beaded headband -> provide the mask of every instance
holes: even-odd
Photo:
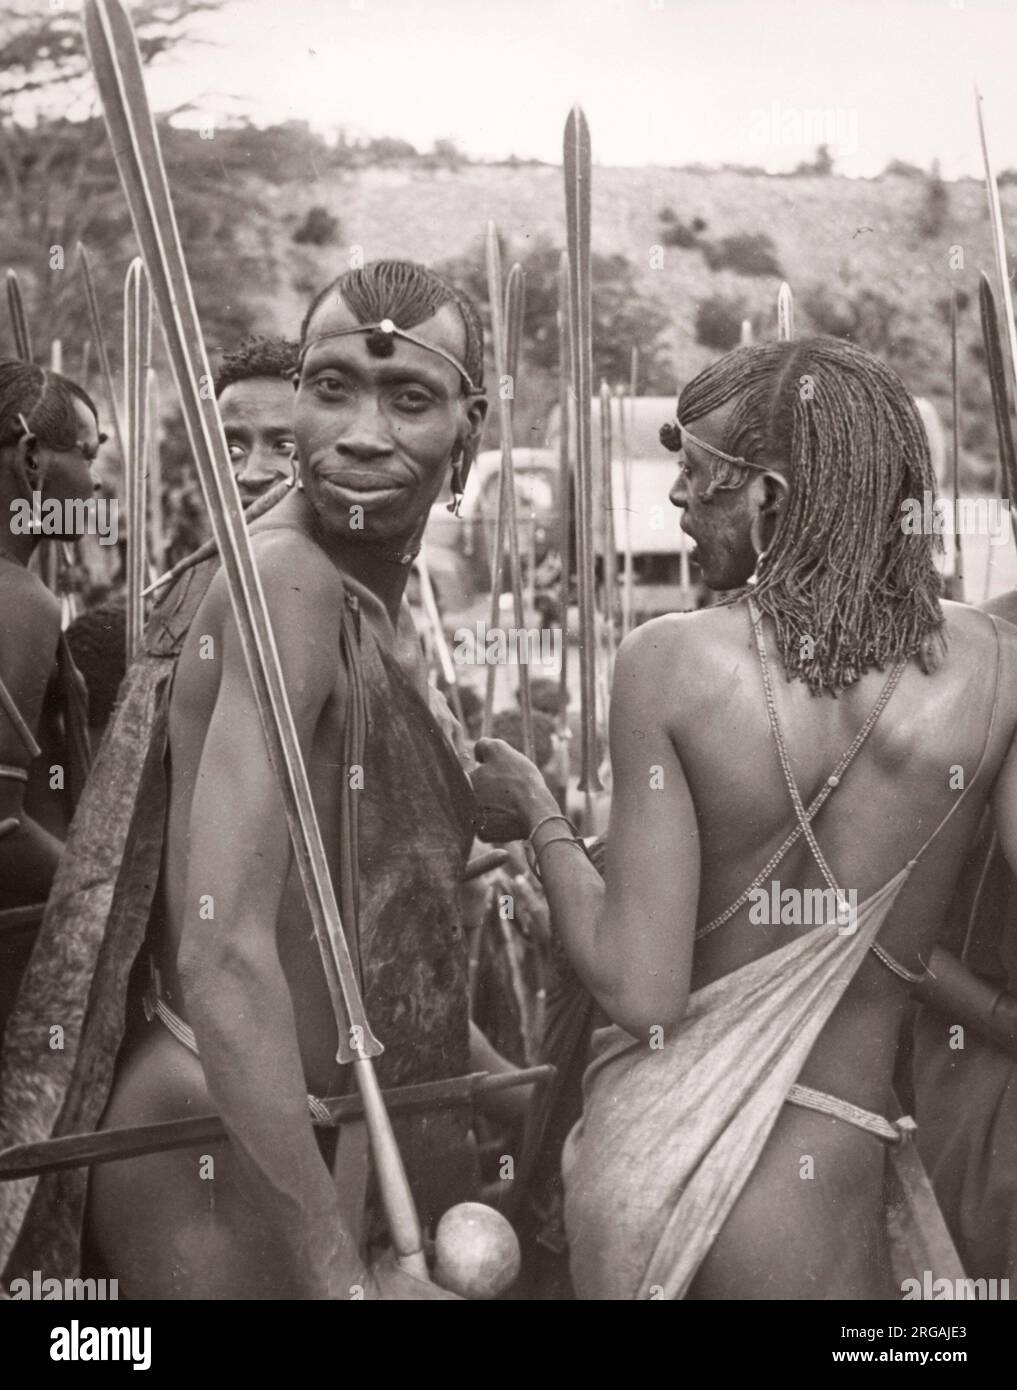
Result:
[[[713,456],[723,461],[764,472],[773,472],[768,466],[726,453],[702,440],[692,433],[676,416],[673,422],[669,422],[662,428],[661,435],[666,447],[675,452],[681,447],[681,439],[686,439]],[[672,440],[676,429],[678,433],[677,441],[673,443],[664,441],[665,430]]]
[[[452,354],[440,347],[397,327],[391,319],[386,318],[376,323],[366,324],[322,334],[306,342],[301,350],[299,361],[301,369],[309,349],[324,340],[363,333],[370,335],[368,346],[371,352],[380,357],[390,356],[394,350],[396,337],[440,356],[454,367],[464,382],[468,394],[476,396],[485,395],[484,388],[475,385],[462,363]]]

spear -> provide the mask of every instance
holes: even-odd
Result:
[[[47,1140],[24,1143],[0,1150],[0,1183],[53,1172],[111,1162],[200,1145],[227,1142],[229,1136],[221,1118],[213,1113],[152,1123],[61,1136]],[[403,1086],[381,1093],[391,1113],[418,1114],[471,1106],[483,1096],[527,1085],[544,1086],[554,1079],[555,1067],[545,1064],[502,1073],[476,1072],[457,1077]],[[363,1099],[355,1094],[322,1098],[319,1103],[325,1110],[311,1122],[322,1128],[334,1128],[364,1116]]]
[[[121,425],[111,364],[100,317],[98,302],[88,255],[84,243],[78,242],[77,247],[79,264],[83,280],[94,342],[106,391],[108,406],[122,466],[126,458],[124,435]]]
[[[173,582],[182,574],[218,553],[218,542],[212,537],[151,582],[142,591],[142,596],[146,597]],[[293,488],[295,482],[292,478],[278,482],[254,499],[243,513],[247,526],[276,506]]]
[[[623,638],[632,629],[634,614],[634,575],[631,527],[632,507],[632,466],[630,426],[635,408],[638,377],[638,347],[632,346],[630,361],[630,378],[626,402],[624,388],[620,388],[619,415],[622,456],[625,524],[624,529],[624,556],[622,622]]]
[[[778,317],[778,341],[792,341],[795,335],[794,324],[794,310],[793,295],[788,282],[782,282],[779,288],[777,305]]]
[[[14,340],[16,357],[29,364],[34,360],[31,337],[18,277],[14,269],[8,269],[6,276],[6,293]]]
[[[1014,511],[1014,505],[1017,501],[1017,456],[1012,429],[1003,354],[999,331],[997,310],[990,282],[986,274],[981,271],[979,286],[980,316],[991,390],[1002,477],[1008,496],[1012,532],[1017,546],[1017,516]]]
[[[579,606],[580,703],[581,707],[581,769],[578,789],[589,794],[603,790],[598,770],[596,688],[595,595],[592,502],[592,324],[590,239],[592,156],[589,129],[583,110],[577,105],[569,113],[564,130],[563,157],[570,284],[570,355],[576,416],[577,583]]]
[[[954,571],[949,597],[964,602],[964,564],[959,522],[959,423],[960,415],[959,382],[957,355],[957,295],[955,287],[951,292],[950,310],[951,359],[952,407],[952,466]]]
[[[1010,358],[1011,371],[1014,376],[1014,384],[1017,385],[1017,327],[1014,320],[1014,308],[1011,291],[1005,236],[998,186],[992,167],[988,150],[982,105],[982,99],[976,84],[975,88],[976,110],[983,159],[984,173],[994,251],[1002,296]]]
[[[491,320],[491,333],[498,381],[500,418],[505,416],[506,403],[503,398],[504,350],[503,295],[500,250],[495,222],[488,221],[485,242],[486,274]],[[504,557],[506,514],[504,448],[503,449],[496,502],[494,532],[491,554],[491,580],[490,625],[493,630],[499,628]],[[490,737],[495,697],[496,667],[492,664],[487,667],[484,704],[482,715],[482,737]]]
[[[255,560],[244,525],[240,500],[214,395],[201,387],[212,379],[178,233],[157,136],[145,92],[140,59],[130,21],[119,0],[86,0],[84,11],[86,45],[99,90],[106,126],[159,312],[170,361],[209,516],[222,558],[229,595],[273,767],[278,779],[296,859],[308,901],[338,1030],[338,1062],[351,1062],[363,1102],[381,1195],[398,1261],[408,1272],[427,1279],[420,1225],[371,1059],[382,1050],[368,1023],[332,885],[327,858]]]
[[[148,460],[148,484],[150,543],[149,552],[156,566],[164,564],[165,541],[163,527],[162,498],[161,421],[161,401],[157,374],[154,367],[150,367],[148,373],[147,413],[150,429]],[[151,576],[149,571],[144,577],[148,581]]]
[[[503,423],[502,452],[503,492],[507,510],[510,573],[512,586],[516,626],[521,636],[517,645],[518,694],[521,714],[523,748],[526,756],[535,761],[535,752],[529,672],[529,650],[527,638],[526,616],[523,599],[514,462],[514,411],[518,384],[525,297],[525,276],[521,265],[515,262],[510,270],[505,289],[505,329],[504,366],[511,383],[511,396],[502,403],[500,419]]]
[[[607,680],[613,668],[615,651],[615,620],[617,579],[616,566],[616,545],[613,503],[613,443],[612,394],[606,380],[602,380],[600,391],[601,461],[601,490],[602,518],[601,535],[604,571],[603,578],[603,605],[607,661]]]
[[[556,320],[558,343],[560,432],[559,437],[559,469],[558,484],[559,506],[560,596],[559,602],[562,639],[557,708],[557,725],[559,777],[559,805],[565,810],[570,772],[569,746],[571,737],[568,714],[568,617],[571,571],[572,481],[570,461],[569,263],[567,253],[563,252],[559,260]]]
[[[426,553],[426,542],[419,551],[415,565],[419,581],[422,604],[430,627],[442,672],[448,688],[450,701],[456,717],[465,729],[465,719],[460,697],[455,666],[437,604]]]
[[[501,302],[501,263],[495,224],[489,221],[487,236],[487,267],[489,296],[492,306],[492,335],[500,398],[501,465],[492,574],[491,629],[499,628],[500,619],[501,579],[504,562],[504,546],[506,535],[508,542],[510,578],[516,627],[520,635],[522,650],[517,650],[523,750],[532,761],[535,755],[521,572],[513,448],[513,417],[519,366],[524,298],[524,276],[521,266],[514,264],[504,287],[504,314],[494,312],[495,301]],[[487,669],[485,705],[485,736],[489,731],[493,708],[497,667],[491,663]]]
[[[123,463],[124,495],[127,515],[126,566],[126,657],[129,665],[140,650],[144,625],[144,606],[142,593],[147,577],[146,475],[148,446],[148,375],[151,353],[151,293],[145,268],[140,258],[135,258],[128,267],[124,288],[124,338],[125,394],[124,414],[128,451]]]

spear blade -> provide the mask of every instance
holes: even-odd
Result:
[[[777,304],[778,316],[778,341],[792,341],[795,337],[793,293],[789,285],[785,280],[779,287]],[[751,343],[751,324],[749,324],[749,343]],[[743,340],[745,326],[743,323]]]
[[[16,357],[27,363],[33,363],[33,347],[18,276],[13,269],[8,269],[6,276],[6,293],[14,340]]]
[[[1015,323],[1005,236],[998,186],[993,170],[988,150],[981,95],[975,86],[976,108],[991,229],[997,270],[1003,302],[1013,384],[1017,387],[1017,327]]]
[[[570,348],[576,430],[577,585],[579,606],[580,705],[581,709],[581,770],[578,790],[589,793],[603,790],[598,771],[596,686],[595,595],[592,502],[592,307],[590,258],[592,153],[588,123],[578,104],[569,112],[564,131],[563,154],[569,270]]]

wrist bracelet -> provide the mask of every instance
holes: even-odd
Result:
[[[538,847],[533,845],[531,841],[526,842],[530,852],[528,857],[532,871],[539,882],[543,884],[543,879],[540,869],[540,856],[551,844],[559,842],[576,845],[589,861],[589,854],[585,842],[577,833],[571,836],[564,835],[555,836],[547,839]],[[559,819],[568,819],[563,816]]]
[[[546,823],[556,820],[564,821],[569,827],[574,837],[578,839],[578,833],[575,827],[569,818],[560,812],[556,812],[544,816],[534,825],[527,838],[532,846],[533,842],[533,837],[540,828]]]

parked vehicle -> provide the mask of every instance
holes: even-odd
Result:
[[[626,550],[632,548],[634,622],[664,612],[697,607],[702,601],[697,568],[690,563],[687,540],[679,528],[679,515],[667,498],[676,476],[676,458],[659,443],[659,427],[674,415],[674,400],[669,397],[639,397],[629,400],[613,399],[611,413],[612,448],[611,518],[613,522],[615,565],[620,587]],[[600,398],[592,400],[592,450],[594,541],[599,576],[603,570],[605,522]],[[549,417],[548,440],[557,459],[561,414],[556,406]],[[569,452],[575,468],[575,426],[570,422]],[[623,458],[622,408],[627,444],[628,467]]]

